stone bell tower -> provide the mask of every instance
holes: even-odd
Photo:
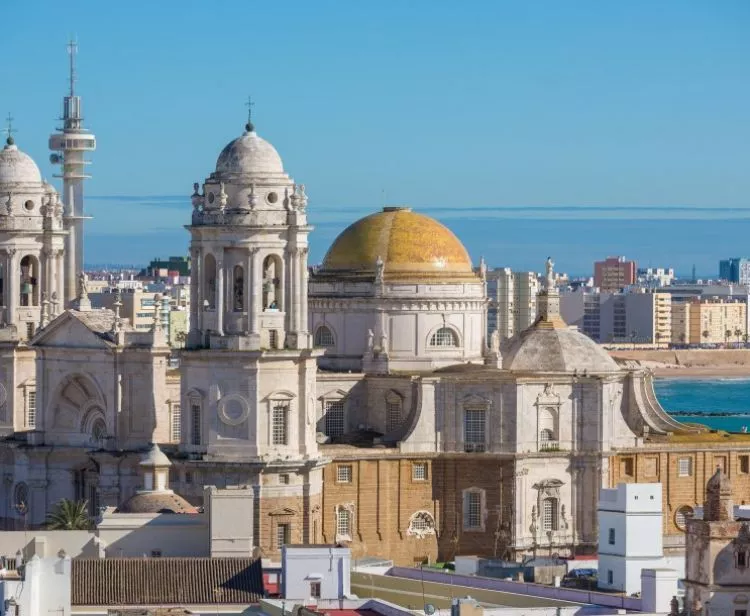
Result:
[[[309,227],[307,223],[305,190],[285,173],[281,159],[271,144],[259,137],[249,122],[244,133],[225,147],[204,186],[194,185],[192,222],[187,228],[191,235],[192,274],[191,289],[191,329],[182,360],[182,450],[215,463],[258,460],[257,495],[273,498],[320,494],[322,478],[315,435],[315,378],[317,361],[307,326],[307,260]],[[304,515],[301,500],[299,507],[284,506],[295,515]],[[308,540],[292,532],[294,541]],[[283,474],[283,482],[268,478]],[[265,487],[269,481],[279,487]]]

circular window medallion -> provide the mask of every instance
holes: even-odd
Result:
[[[249,414],[249,405],[246,399],[242,396],[238,394],[230,394],[221,398],[218,403],[218,411],[219,417],[223,423],[233,426],[239,425],[245,421]]]
[[[213,192],[210,192],[208,196],[208,200],[209,204],[213,204],[215,199],[215,196]]]
[[[33,201],[29,200],[25,202],[24,206],[27,211],[29,211],[33,210],[34,205]]]
[[[267,196],[267,201],[272,204],[276,203],[278,200],[278,194],[275,192],[269,192]]]

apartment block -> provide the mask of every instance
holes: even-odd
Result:
[[[675,342],[683,342],[691,344],[723,344],[743,341],[748,332],[747,313],[747,303],[739,301],[729,301],[713,299],[694,299],[687,302],[675,303],[672,308],[673,335],[676,335]]]
[[[628,342],[646,344],[669,344],[672,338],[672,328],[671,295],[642,289],[626,293],[614,293],[580,290],[561,294],[561,315],[568,324],[576,326],[588,336],[600,343],[621,343]]]
[[[608,257],[603,261],[594,262],[594,286],[598,288],[603,292],[616,292],[621,291],[626,287],[635,284],[636,280],[636,262],[627,260],[623,256],[617,257]]]
[[[538,278],[536,272],[512,272],[510,268],[498,268],[487,272],[487,293],[490,300],[488,311],[488,338],[495,330],[499,331],[501,339],[509,338],[533,324],[537,316],[537,295],[540,289]]]

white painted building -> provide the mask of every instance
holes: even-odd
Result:
[[[282,564],[281,597],[286,600],[330,600],[345,599],[351,596],[350,581],[351,553],[349,548],[332,545],[287,545],[282,548]]]
[[[599,548],[598,583],[600,588],[623,591],[629,594],[641,591],[641,570],[663,567],[662,487],[659,483],[645,484],[621,483],[615,489],[601,489],[598,508],[599,530]]]
[[[0,573],[0,605],[5,616],[40,616],[44,615],[71,616],[71,558],[61,550],[58,555],[46,557],[32,556],[23,566],[21,570],[4,571]]]
[[[498,268],[487,271],[487,294],[490,301],[488,309],[488,337],[494,331],[498,331],[502,340],[510,338],[533,324],[537,316],[537,295],[540,289],[538,275],[534,272],[512,272],[510,268]]]

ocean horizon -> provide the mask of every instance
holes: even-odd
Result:
[[[746,254],[746,239],[750,233],[750,207],[662,206],[532,205],[466,206],[424,205],[412,204],[414,210],[434,217],[452,230],[465,245],[475,264],[483,256],[490,267],[507,267],[524,271],[542,271],[546,256],[554,256],[557,270],[574,276],[592,275],[594,261],[610,255],[623,255],[636,260],[639,266],[673,267],[680,276],[688,277],[695,265],[699,278],[717,277],[719,259]],[[144,266],[153,258],[188,254],[189,233],[183,227],[189,224],[192,210],[188,196],[86,196],[86,213],[94,217],[86,223],[85,250],[87,264],[136,264]],[[315,203],[313,191],[308,209],[309,219],[315,230],[310,234],[310,264],[320,263],[332,242],[347,226],[362,217],[380,210],[383,205],[329,205]]]

